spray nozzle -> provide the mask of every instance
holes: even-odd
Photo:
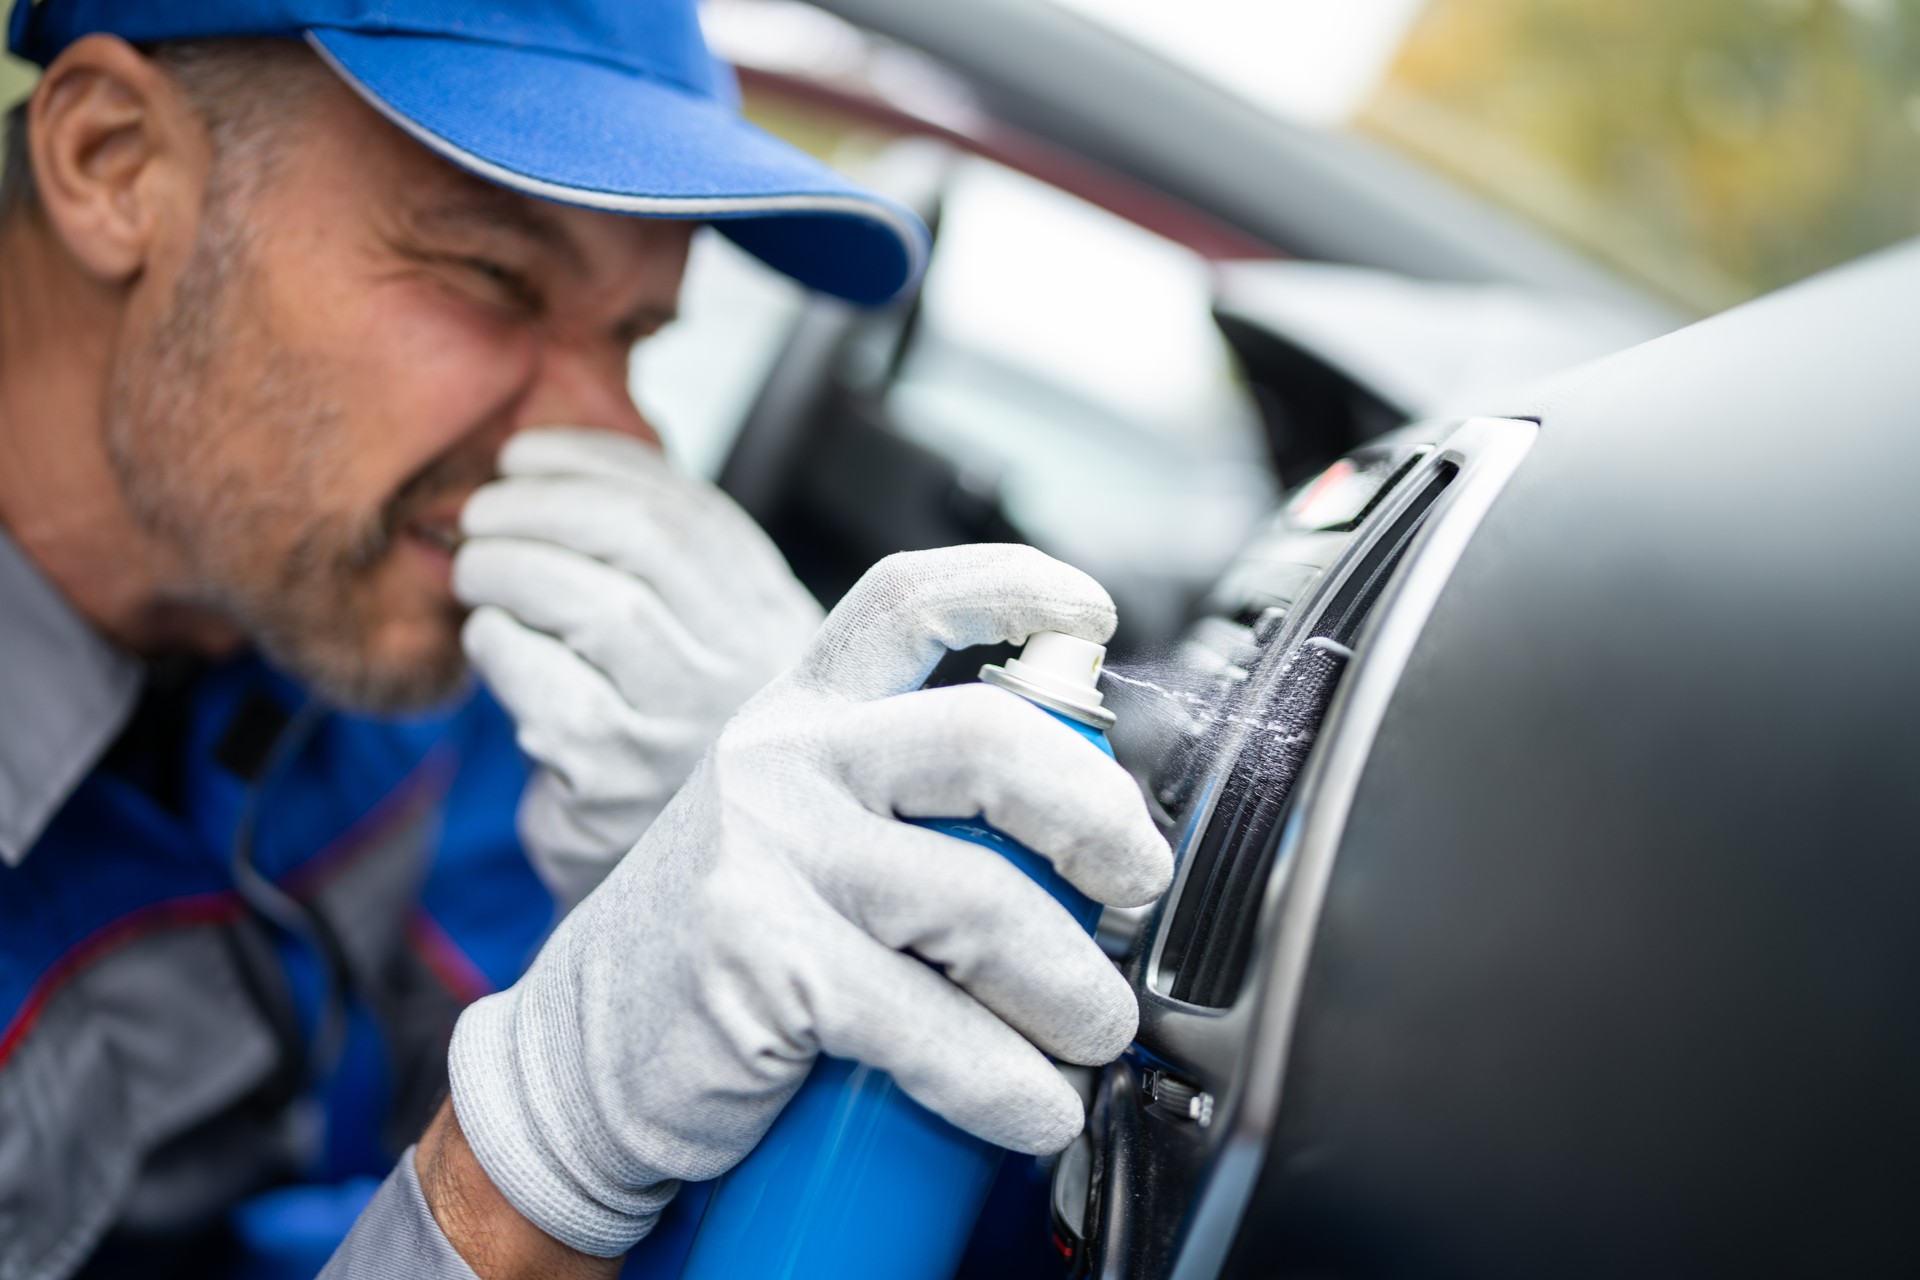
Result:
[[[1037,704],[1102,730],[1112,727],[1115,716],[1101,704],[1105,701],[1097,686],[1106,651],[1104,646],[1063,633],[1045,630],[1030,635],[1019,657],[1008,661],[1004,666],[989,664],[980,669],[980,680],[1006,689]]]

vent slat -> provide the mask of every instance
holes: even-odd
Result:
[[[1247,724],[1207,825],[1189,856],[1192,861],[1170,919],[1158,969],[1168,995],[1191,1004],[1217,1008],[1232,1005],[1244,980],[1259,910],[1295,787],[1351,655],[1351,646],[1432,507],[1457,472],[1450,464],[1437,467],[1418,495],[1397,512],[1390,527],[1373,540],[1318,613],[1309,636],[1291,649],[1257,701],[1248,698],[1236,710]]]

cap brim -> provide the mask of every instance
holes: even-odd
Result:
[[[314,29],[307,36],[319,55],[376,109],[431,150],[482,177],[538,197],[620,214],[706,221],[771,266],[810,287],[862,304],[884,303],[914,282],[925,264],[926,228],[911,211],[857,186],[834,170],[743,120],[726,106],[605,63],[529,49],[436,37]]]

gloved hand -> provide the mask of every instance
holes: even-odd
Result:
[[[479,489],[462,512],[465,541],[454,559],[454,590],[473,610],[462,635],[471,662],[514,719],[520,745],[541,766],[523,797],[518,815],[521,838],[537,868],[564,906],[581,899],[646,830],[741,703],[796,658],[819,624],[822,613],[762,531],[721,491],[674,470],[658,452],[635,438],[604,431],[548,427],[510,438],[499,459],[504,478]]]
[[[1108,905],[1150,902],[1171,880],[1171,857],[1129,775],[1081,736],[1019,697],[985,684],[917,691],[944,649],[1018,640],[1045,628],[1103,641],[1113,629],[1113,606],[1092,579],[1027,547],[975,546],[892,556],[868,572],[833,612],[798,664],[747,703],[643,841],[559,927],[521,982],[468,1008],[457,1026],[450,1058],[454,1107],[471,1148],[508,1201],[547,1233],[583,1252],[614,1257],[643,1237],[682,1179],[709,1179],[734,1165],[760,1139],[820,1051],[882,1067],[920,1103],[993,1143],[1034,1154],[1063,1148],[1083,1125],[1081,1101],[1043,1055],[1090,1065],[1116,1058],[1135,1033],[1138,1009],[1128,984],[1061,906],[995,852],[896,818],[979,815],[1047,857],[1081,890]]]

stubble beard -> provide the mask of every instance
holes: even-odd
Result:
[[[144,529],[183,548],[196,577],[188,603],[210,609],[237,624],[265,656],[332,704],[375,712],[412,711],[444,701],[463,687],[467,671],[458,641],[460,610],[450,602],[426,603],[422,629],[436,638],[408,653],[381,653],[377,640],[386,618],[374,588],[375,573],[391,556],[410,515],[434,497],[474,487],[491,475],[492,459],[451,453],[418,474],[374,516],[349,519],[331,513],[324,496],[338,490],[344,468],[341,408],[327,396],[319,369],[274,338],[240,195],[212,190],[198,241],[167,310],[144,340],[118,361],[109,391],[105,438],[110,460],[131,510]]]

